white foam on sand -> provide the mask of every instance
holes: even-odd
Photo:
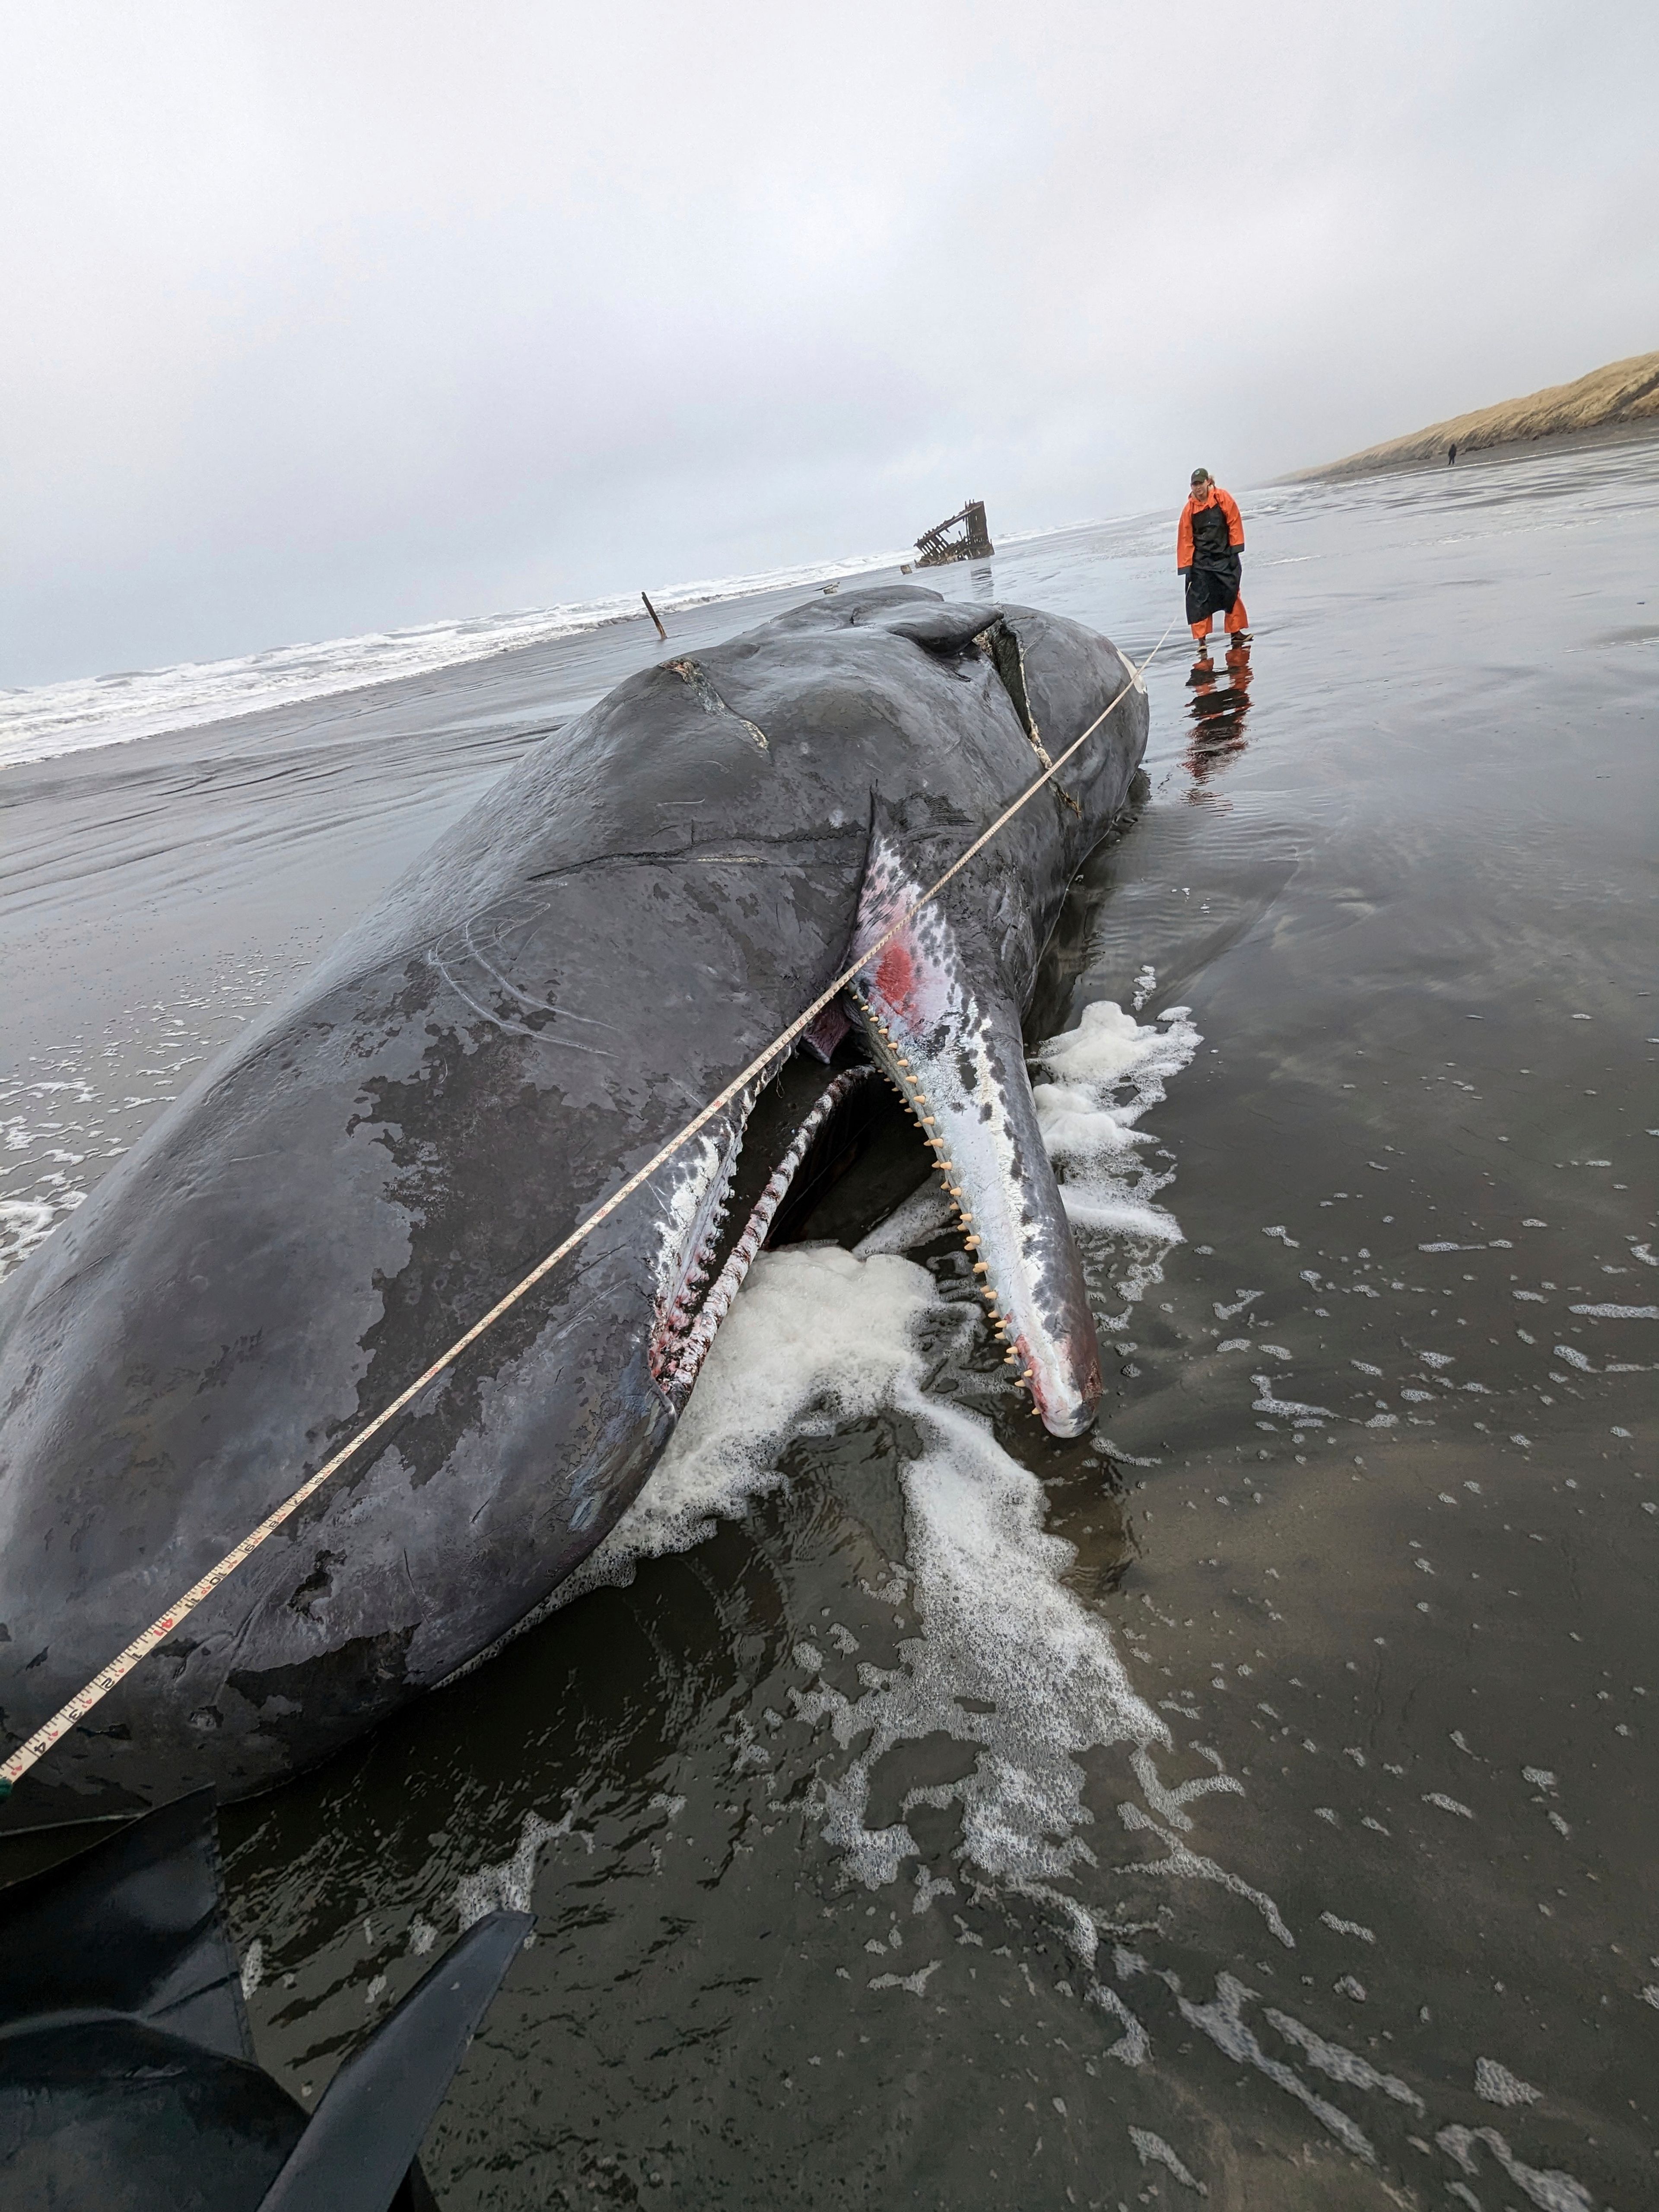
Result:
[[[794,1698],[802,1717],[828,1726],[842,1747],[861,1747],[837,1779],[818,1784],[823,1836],[869,1888],[889,1884],[918,1849],[906,1820],[917,1805],[960,1808],[963,1860],[976,1875],[1002,1889],[1048,1898],[1060,1908],[1079,1956],[1092,1960],[1097,1931],[1084,1905],[1054,1888],[1097,1862],[1085,1833],[1094,1823],[1084,1799],[1083,1753],[1116,1743],[1168,1744],[1168,1730],[1133,1688],[1105,1626],[1061,1581],[1073,1547],[1044,1530],[1044,1495],[1038,1478],[1009,1457],[978,1417],[924,1398],[914,1370],[897,1379],[895,1401],[921,1428],[930,1449],[902,1470],[908,1540],[908,1605],[921,1632],[902,1644],[896,1668],[860,1669],[862,1688],[851,1697],[825,1680],[815,1650],[798,1653],[809,1682]],[[973,1770],[961,1780],[909,1792],[897,1822],[876,1828],[866,1824],[872,1775],[889,1750],[942,1733],[978,1750]]]
[[[86,1111],[98,1094],[81,1075],[52,1078],[0,1078],[0,1279],[27,1257],[86,1196],[86,1186],[72,1171],[82,1168],[90,1156],[107,1156],[108,1139],[96,1114],[88,1121]]]
[[[1161,1173],[1141,1154],[1153,1133],[1139,1126],[1146,1113],[1166,1097],[1166,1082],[1189,1064],[1202,1040],[1182,1006],[1169,1010],[1154,1024],[1141,1024],[1111,1000],[1088,1005],[1075,1029],[1046,1041],[1030,1056],[1052,1078],[1032,1087],[1044,1143],[1058,1171],[1062,1203],[1086,1246],[1095,1238],[1115,1239],[1120,1248],[1107,1257],[1115,1289],[1128,1303],[1162,1277],[1162,1259],[1183,1234],[1174,1215],[1153,1200],[1173,1180],[1173,1170]]]
[[[0,1198],[0,1279],[6,1275],[46,1239],[64,1212],[78,1204],[84,1194],[68,1186],[61,1198],[52,1195],[21,1198]]]
[[[754,1498],[781,1485],[776,1448],[788,1434],[824,1433],[842,1420],[866,1416],[890,1400],[896,1380],[915,1364],[911,1324],[934,1299],[934,1285],[926,1271],[902,1257],[885,1255],[863,1261],[838,1247],[824,1245],[762,1252],[719,1332],[674,1437],[637,1500],[559,1595],[629,1579],[639,1558],[687,1550],[711,1534],[716,1517],[741,1516]]]
[[[907,1555],[882,1596],[915,1626],[890,1670],[860,1662],[850,1689],[846,1666],[826,1659],[815,1641],[794,1647],[804,1681],[792,1694],[798,1711],[854,1755],[832,1776],[820,1777],[805,1808],[853,1878],[872,1888],[892,1883],[919,1850],[907,1820],[918,1804],[960,1808],[962,1864],[986,1886],[1046,1900],[1085,1965],[1095,1958],[1097,1928],[1073,1881],[1096,1863],[1082,1755],[1100,1747],[1128,1744],[1138,1786],[1170,1826],[1140,1814],[1133,1823],[1169,1851],[1152,1869],[1237,1888],[1276,1923],[1273,1905],[1179,1841],[1187,1797],[1240,1788],[1217,1773],[1165,1790],[1150,1755],[1170,1742],[1168,1729],[1134,1689],[1105,1625],[1063,1582],[1073,1547],[1047,1532],[1042,1483],[1003,1450],[986,1420],[925,1395],[921,1381],[942,1328],[983,1327],[977,1309],[941,1302],[926,1270],[894,1254],[863,1258],[823,1245],[762,1255],[720,1333],[679,1429],[642,1495],[562,1596],[631,1579],[642,1559],[685,1549],[784,1480],[777,1467],[781,1441],[894,1406],[922,1433],[923,1453],[898,1471],[906,1507]],[[944,1733],[973,1750],[972,1768],[962,1779],[910,1792],[894,1822],[870,1825],[872,1778],[886,1752]],[[1126,2014],[1125,2057],[1135,2063],[1141,2033]],[[1121,2002],[1103,1985],[1097,2000],[1118,2013]]]

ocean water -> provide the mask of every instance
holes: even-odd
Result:
[[[0,690],[0,769],[375,687],[640,618],[641,596],[629,591],[549,608],[495,613],[378,633],[280,647],[221,660],[117,672],[40,686]],[[905,555],[889,552],[781,568],[762,574],[699,580],[659,589],[652,595],[659,614],[680,615],[691,609],[896,568]]]
[[[1151,796],[1073,887],[1028,1029],[1039,1103],[1103,1330],[1109,1390],[1097,1435],[1049,1440],[1008,1385],[921,1153],[854,1171],[801,1243],[763,1256],[723,1330],[668,1458],[568,1601],[495,1659],[296,1786],[225,1815],[230,1886],[261,2057],[307,2100],[448,1940],[495,1902],[529,1905],[538,1929],[473,2046],[424,2154],[446,2205],[1137,2205],[1637,2207],[1659,2188],[1659,1922],[1651,1879],[1659,1522],[1653,851],[1659,441],[1244,497],[1251,652],[1195,665],[1178,629],[1152,666]],[[661,651],[642,620],[11,770],[0,893],[9,1023],[0,1198],[17,1248],[48,1233],[167,1097],[539,732]],[[927,580],[1091,619],[1139,658],[1176,611],[1171,519],[1054,534]],[[707,642],[792,601],[787,587],[674,617],[675,646]]]

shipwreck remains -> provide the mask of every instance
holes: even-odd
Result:
[[[964,559],[982,560],[992,557],[995,550],[988,534],[983,501],[969,501],[960,511],[924,532],[916,542],[919,567],[942,565]]]

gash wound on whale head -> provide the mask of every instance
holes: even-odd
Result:
[[[1102,1392],[1098,1344],[1079,1258],[1041,1135],[1026,1072],[1019,1010],[987,957],[971,972],[957,933],[939,903],[917,913],[860,973],[851,992],[872,1055],[902,1093],[933,1151],[962,1222],[992,1323],[1047,1428],[1059,1437],[1076,1437],[1091,1425]],[[921,893],[897,853],[878,836],[872,845],[860,903],[857,941],[868,945],[879,938]]]

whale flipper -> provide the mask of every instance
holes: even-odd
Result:
[[[527,1913],[492,1912],[461,1937],[335,2075],[313,2117],[257,2064],[228,1923],[211,1790],[202,1790],[141,1817],[73,1857],[9,1886],[0,1896],[0,2156],[7,2204],[52,2205],[73,2212],[421,2212],[434,2203],[416,2163],[416,2152],[483,2014],[534,1922]]]
[[[1042,1140],[1026,1070],[1019,1007],[988,953],[971,957],[944,903],[937,901],[913,917],[861,971],[848,994],[873,1058],[900,1090],[933,1149],[962,1220],[992,1319],[1046,1426],[1058,1437],[1079,1436],[1092,1424],[1102,1389],[1098,1340],[1076,1248]],[[872,843],[860,909],[858,944],[875,944],[922,892],[896,848],[878,834]]]
[[[261,2201],[261,2212],[403,2212],[396,2194],[409,2173],[411,2189],[404,2202],[417,2207],[422,2199],[413,2190],[416,2155],[483,2015],[534,1922],[531,1914],[496,1911],[478,1922],[451,1948],[369,2039],[335,2075],[302,2138]]]

